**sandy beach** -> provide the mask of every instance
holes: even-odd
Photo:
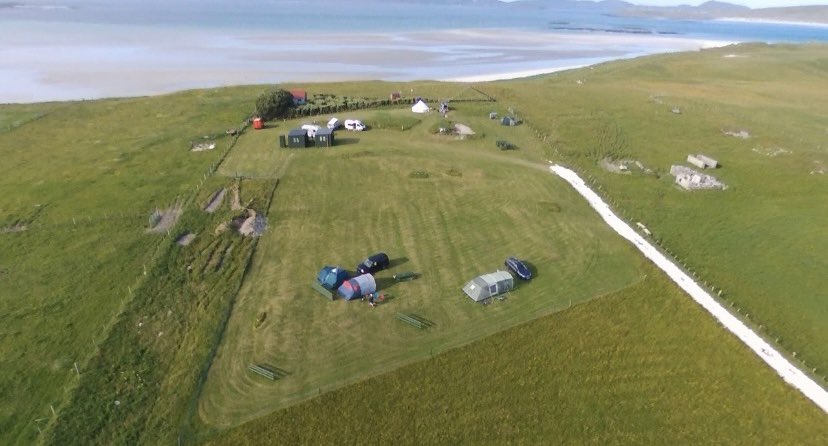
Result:
[[[330,33],[243,32],[222,30],[152,28],[36,22],[3,23],[0,33],[0,103],[31,102],[150,95],[195,88],[205,88],[229,85],[364,80],[402,81],[428,79],[474,82],[538,75],[612,60],[666,52],[696,50],[731,43],[727,42],[654,35],[606,35],[489,29],[392,32]]]

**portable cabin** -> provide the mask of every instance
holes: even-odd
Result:
[[[290,130],[287,136],[287,144],[289,148],[302,148],[307,147],[308,143],[308,138],[306,130],[299,128]]]
[[[314,142],[316,147],[332,147],[334,144],[334,133],[333,129],[327,128],[322,128],[317,130],[314,137]]]
[[[514,280],[511,274],[507,271],[495,271],[497,272],[482,275],[474,278],[463,287],[463,290],[473,301],[478,302],[509,291],[513,289],[514,285]]]
[[[254,118],[252,122],[254,130],[255,129],[263,129],[264,127],[264,121],[261,119],[263,118]]]
[[[337,293],[346,300],[352,300],[375,292],[377,288],[375,278],[370,274],[364,274],[343,282],[341,286],[337,288]]]
[[[324,266],[317,275],[317,280],[323,287],[329,290],[335,290],[339,288],[345,280],[346,281],[349,277],[349,273],[341,267],[337,266]]]

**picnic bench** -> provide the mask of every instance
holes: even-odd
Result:
[[[505,140],[497,140],[496,142],[496,146],[501,150],[512,150],[517,149],[515,145]]]
[[[406,271],[408,272],[403,272],[395,274],[392,276],[395,281],[399,282],[413,280],[419,277],[419,273],[418,273],[411,271]]]
[[[423,329],[427,328],[433,324],[416,316],[402,313],[396,313],[396,318],[401,321],[414,327],[419,329]]]
[[[248,366],[248,370],[273,381],[277,380],[284,376],[284,372],[277,370],[272,370],[271,368],[261,365],[250,363]]]

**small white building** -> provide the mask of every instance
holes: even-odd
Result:
[[[703,170],[706,166],[705,162],[697,157],[696,155],[691,154],[687,156],[687,162]]]
[[[717,160],[702,154],[697,154],[696,157],[705,163],[706,167],[713,168],[717,168],[718,164]]]
[[[718,167],[718,162],[714,159],[702,154],[690,154],[687,158],[687,162],[697,167],[702,169],[709,168],[714,168]]]

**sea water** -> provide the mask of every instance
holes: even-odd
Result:
[[[828,27],[771,23],[675,20],[617,17],[598,12],[562,7],[539,9],[530,5],[489,3],[454,5],[437,2],[323,1],[251,0],[240,2],[228,0],[140,0],[47,0],[0,4],[0,102],[25,102],[160,93],[179,89],[245,83],[299,82],[319,80],[378,79],[400,81],[419,79],[470,79],[540,72],[662,52],[685,50],[734,42],[828,42]]]

